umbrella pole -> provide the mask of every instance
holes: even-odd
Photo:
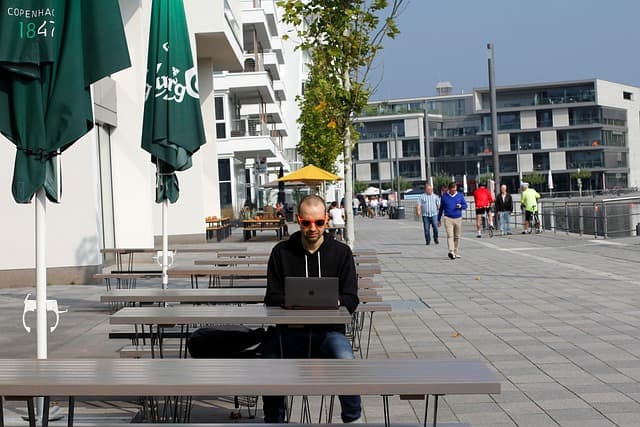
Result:
[[[46,262],[45,258],[46,248],[46,226],[45,222],[46,214],[46,199],[44,187],[42,187],[37,191],[35,204],[36,216],[36,308],[36,325],[37,347],[37,359],[47,359],[47,311],[46,306],[47,302],[46,287],[47,281]]]
[[[168,203],[168,199],[164,199],[162,203],[162,289],[168,289]]]
[[[36,194],[35,206],[36,234],[35,244],[36,248],[36,321],[36,343],[37,359],[47,359],[47,355],[48,351],[47,346],[47,296],[46,292],[47,280],[46,261],[45,257],[46,251],[46,199],[44,187],[41,187]],[[38,397],[36,403],[36,410],[39,417],[43,414],[44,398]]]

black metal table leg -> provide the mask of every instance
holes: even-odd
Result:
[[[75,397],[71,396],[70,396],[68,400],[68,417],[67,415],[68,420],[67,425],[68,427],[72,427],[73,425],[74,414],[75,408]]]

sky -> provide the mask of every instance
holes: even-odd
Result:
[[[474,88],[488,87],[487,43],[493,43],[496,86],[596,78],[640,87],[640,1],[636,0],[406,0],[407,4],[398,21],[401,34],[394,39],[387,39],[371,73],[369,81],[374,90],[370,100],[392,99],[435,95],[437,81],[449,81],[453,84],[453,94],[470,93]]]

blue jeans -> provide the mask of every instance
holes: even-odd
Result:
[[[313,328],[298,328],[277,327],[270,336],[263,344],[263,358],[281,358],[280,349],[281,343],[285,358],[319,358],[354,359],[354,354],[351,345],[343,333],[336,331],[313,331]],[[283,423],[285,418],[286,405],[284,396],[263,396],[264,423]],[[342,410],[341,417],[343,422],[351,422],[361,417],[361,396],[339,396]]]
[[[431,240],[430,231],[430,227],[434,228],[433,229],[433,237],[436,242],[438,238],[437,215],[432,216],[422,216],[425,240],[428,245]]]
[[[499,218],[501,230],[504,233],[510,233],[510,212],[508,211],[503,211],[499,213]]]

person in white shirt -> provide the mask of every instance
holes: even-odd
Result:
[[[352,205],[354,217],[358,215],[360,206],[360,202],[358,198],[356,197],[354,197],[352,201]]]
[[[330,227],[337,227],[336,234],[342,241],[343,237],[343,233],[342,232],[344,228],[345,223],[344,218],[344,211],[342,208],[338,207],[336,201],[331,202],[329,210]]]

